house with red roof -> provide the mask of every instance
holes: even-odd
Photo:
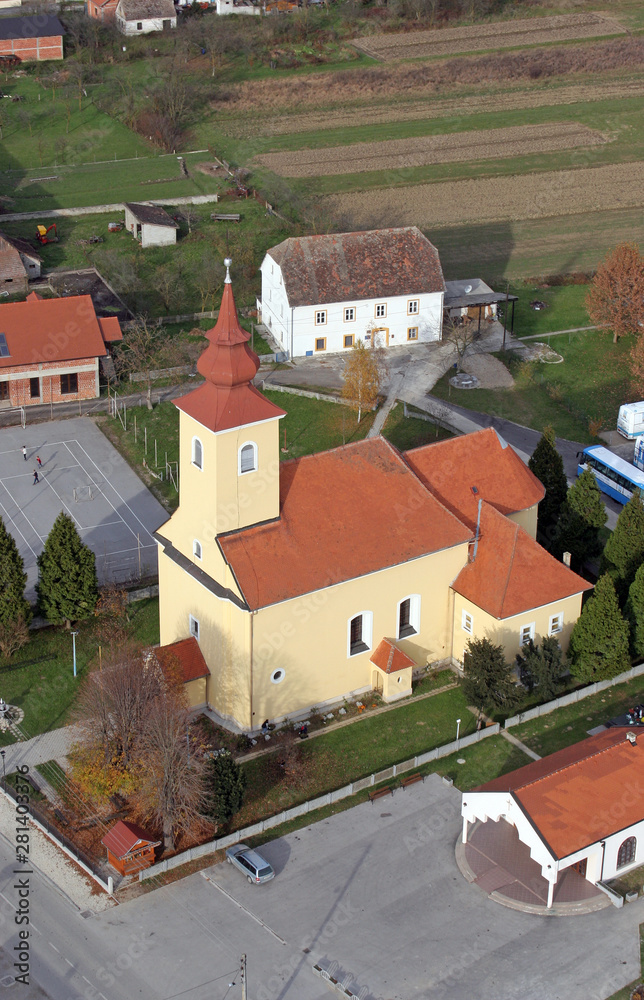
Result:
[[[485,637],[504,644],[509,660],[528,639],[556,635],[565,648],[589,584],[544,551],[535,540],[537,505],[544,495],[543,486],[493,428],[402,454],[381,436],[281,463],[279,426],[285,413],[252,384],[260,363],[238,321],[230,277],[227,273],[219,317],[197,366],[205,381],[175,403],[180,411],[180,505],[158,532],[161,641],[166,648],[192,636],[206,663],[205,701],[219,716],[246,731],[258,729],[264,719],[277,720],[374,690],[389,702],[410,693],[412,676],[435,664],[460,664],[468,639]]]
[[[135,874],[153,864],[155,857],[155,850],[162,842],[151,838],[147,832],[135,824],[127,821],[118,821],[103,837],[101,843],[106,847],[108,863],[123,876]]]
[[[25,301],[0,304],[0,406],[4,408],[90,399],[99,396],[99,362],[108,356],[110,344],[122,340],[122,331],[116,317],[98,318],[90,295],[84,295],[45,299],[32,291]]]
[[[442,335],[443,302],[445,287],[438,251],[416,226],[362,232],[289,238],[268,251],[261,266],[262,292],[258,304],[258,315],[290,358],[350,350],[358,341],[385,347],[440,340]]]
[[[580,742],[527,765],[462,794],[463,844],[471,844],[470,861],[475,872],[481,859],[476,857],[476,843],[486,841],[484,857],[487,866],[477,880],[486,879],[488,886],[513,888],[512,856],[520,856],[520,845],[527,847],[524,868],[529,859],[547,887],[546,907],[550,908],[566,875],[575,872],[596,886],[644,863],[644,799],[641,786],[644,769],[644,729],[618,727],[607,729]],[[525,878],[506,895],[526,902],[526,891],[539,895],[538,877],[532,889]],[[490,868],[498,841],[503,841],[504,849],[495,868]]]

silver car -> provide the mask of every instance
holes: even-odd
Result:
[[[254,884],[262,883],[274,878],[275,873],[271,865],[255,850],[244,844],[239,843],[226,850],[226,858],[228,863],[233,864],[247,877],[249,883]]]

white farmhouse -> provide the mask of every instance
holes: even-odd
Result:
[[[290,358],[345,351],[359,341],[384,347],[441,340],[445,283],[437,250],[416,226],[363,232],[290,238],[268,251],[261,266],[262,290],[257,313]]]
[[[644,726],[611,728],[462,794],[463,842],[475,844],[482,823],[488,829],[486,854],[494,856],[493,838],[506,838],[507,825],[513,828],[519,841],[529,847],[529,856],[540,868],[547,885],[547,907],[557,900],[557,888],[566,872],[574,871],[593,885],[597,886],[644,863],[644,800],[640,789],[644,766]],[[504,868],[511,866],[510,850],[506,846]],[[512,879],[504,870],[505,883]]]
[[[125,203],[125,227],[136,239],[140,240],[142,247],[175,244],[178,225],[161,206],[147,204]]]
[[[144,34],[171,30],[177,28],[177,20],[176,11],[172,0],[119,0],[115,14],[116,26],[121,33],[128,35]]]

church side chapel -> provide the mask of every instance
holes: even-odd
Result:
[[[565,650],[588,583],[550,556],[535,540],[537,507],[544,487],[492,428],[401,453],[381,436],[280,463],[280,422],[285,413],[252,384],[260,363],[238,321],[228,261],[227,271],[219,316],[197,366],[205,382],[175,402],[180,411],[180,505],[158,532],[161,646],[189,640],[190,666],[184,680],[192,706],[207,704],[222,720],[250,733],[266,719],[277,721],[375,690],[387,703],[410,694],[413,674],[431,665],[461,663],[468,639],[488,637],[513,657],[523,643],[555,634]]]

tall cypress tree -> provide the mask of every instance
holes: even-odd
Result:
[[[606,523],[607,515],[596,479],[591,470],[585,469],[569,490],[561,511],[553,542],[553,551],[560,559],[564,551],[570,551],[573,565],[577,568],[588,558],[593,558],[599,555],[601,550],[599,531]]]
[[[556,448],[554,428],[547,426],[528,463],[529,468],[545,487],[545,495],[538,508],[538,533],[542,544],[547,548],[551,547],[555,527],[559,518],[562,506],[566,498],[568,487],[563,465],[563,460]]]
[[[629,588],[634,579],[639,566],[644,562],[644,505],[641,492],[637,489],[619,514],[616,526],[604,549],[601,565],[601,573],[607,572],[612,578],[621,604],[625,604]]]
[[[518,702],[519,695],[511,667],[506,661],[503,647],[492,643],[486,638],[469,640],[465,651],[463,675],[461,682],[463,693],[468,703],[475,706],[480,712],[486,708],[504,709],[510,712]]]
[[[7,531],[4,523],[0,517],[0,624],[10,626],[21,618],[27,625],[31,619],[31,608],[24,595],[25,588],[27,581],[27,575],[24,570],[24,562],[18,551],[14,538]]]
[[[52,623],[64,623],[68,625],[74,620],[85,619],[93,614],[98,598],[98,589],[94,554],[81,540],[71,518],[61,511],[48,536],[44,548],[38,558],[39,580],[37,587],[39,609],[45,618]]]
[[[580,681],[588,682],[609,679],[628,669],[630,665],[629,650],[629,631],[628,624],[621,613],[612,579],[605,573],[598,581],[593,594],[588,600],[573,628],[568,652],[571,662],[571,673]]]
[[[644,563],[638,568],[633,582],[630,587],[624,611],[624,615],[630,627],[630,645],[631,653],[634,658],[640,659],[644,657]]]

